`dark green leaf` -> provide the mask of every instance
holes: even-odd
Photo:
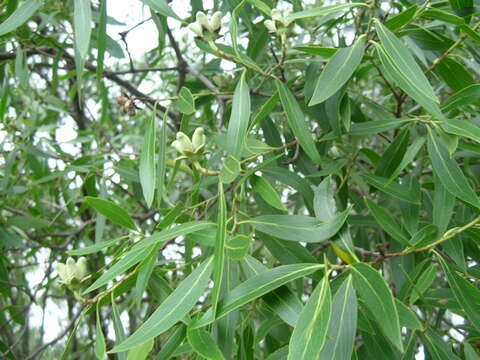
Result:
[[[249,88],[246,82],[246,71],[241,76],[239,81],[236,87],[233,99],[231,115],[228,126],[227,133],[227,147],[230,154],[235,158],[240,159],[242,154],[245,143],[245,139],[247,134],[248,125],[251,113],[250,97]]]
[[[123,208],[111,201],[103,199],[88,196],[84,198],[88,205],[95,209],[98,212],[115,223],[122,226],[135,231],[138,230],[133,220],[124,208]]]

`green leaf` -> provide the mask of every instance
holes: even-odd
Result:
[[[343,225],[349,213],[351,208],[347,208],[346,210],[338,214],[328,222],[322,222],[315,218],[301,215],[268,215],[260,216],[247,221],[254,226],[257,230],[278,238],[285,240],[312,243],[322,242],[334,236],[340,229]]]
[[[440,234],[443,234],[447,229],[453,214],[453,211],[455,206],[456,200],[455,196],[448,192],[440,179],[436,175],[434,178],[435,189],[434,187],[433,204],[432,219],[433,225],[436,225]]]
[[[317,82],[314,92],[308,106],[312,106],[323,102],[335,94],[350,78],[360,63],[363,57],[365,48],[366,35],[361,35],[351,47],[339,49],[329,61],[322,72]]]
[[[182,20],[178,17],[178,16],[170,7],[165,0],[139,0],[142,2],[147,5],[152,9],[160,14],[165,16],[174,18],[180,21]]]
[[[282,211],[288,211],[283,204],[279,194],[277,192],[269,182],[263,178],[255,175],[251,177],[253,185],[253,190],[259,194],[267,203],[273,207]]]
[[[225,295],[218,305],[217,315],[217,319],[221,318],[232,311],[257,298],[268,293],[285,284],[296,279],[306,276],[318,270],[324,266],[323,264],[307,264],[302,263],[296,264],[281,266],[262,272],[250,278],[233,289]],[[211,308],[195,325],[195,327],[202,327],[207,325],[213,321]]]
[[[278,92],[275,92],[262,106],[258,112],[255,116],[249,127],[250,131],[254,126],[260,122],[268,115],[273,111],[275,107],[279,100],[279,97]]]
[[[229,155],[227,159],[225,161],[222,169],[220,173],[220,181],[223,183],[228,184],[232,182],[237,178],[241,171],[241,168],[240,163],[236,158],[231,155]]]
[[[458,91],[450,97],[444,103],[441,108],[443,112],[447,112],[462,106],[470,104],[474,102],[480,98],[480,84],[472,84]]]
[[[135,231],[138,230],[133,220],[124,208],[123,208],[111,201],[94,197],[88,196],[84,198],[88,205],[95,209],[96,211],[112,221],[114,223]]]
[[[406,187],[405,184],[400,185],[399,183],[391,182],[386,178],[369,174],[362,174],[362,176],[368,184],[373,186],[381,191],[398,199],[406,201],[415,204],[420,204],[421,198],[421,193],[414,190],[412,191],[406,191]]]
[[[358,136],[375,135],[375,134],[395,129],[408,122],[412,120],[408,119],[403,119],[392,118],[384,120],[370,121],[359,123],[353,123],[350,129],[349,134],[353,136]]]
[[[314,290],[301,313],[291,336],[289,346],[288,360],[305,359],[303,360],[317,359],[324,344],[330,320],[332,304],[331,293],[328,280],[328,274],[326,274]]]
[[[355,336],[357,327],[357,300],[352,283],[352,278],[350,275],[342,284],[335,295],[333,299],[332,313],[325,343],[320,354],[320,359],[330,359],[334,360],[351,359],[352,354],[354,347]]]
[[[224,358],[223,354],[210,334],[203,328],[198,328],[190,329],[190,327],[187,331],[187,336],[188,342],[197,353],[204,358],[210,360],[223,360]]]
[[[337,48],[325,47],[318,45],[307,45],[305,46],[298,46],[293,48],[295,49],[304,52],[308,54],[320,56],[327,58],[331,58],[339,49]]]
[[[43,4],[43,0],[27,0],[22,3],[11,15],[0,24],[0,36],[4,35],[14,30],[26,22]]]
[[[239,234],[229,239],[226,245],[227,254],[231,259],[236,260],[240,260],[244,258],[248,253],[248,251],[252,242],[250,237],[246,235]]]
[[[186,314],[192,309],[199,298],[204,292],[209,280],[212,268],[212,258],[209,258],[197,267],[189,276],[185,278],[171,294],[166,298],[149,318],[130,336],[120,344],[114,347],[110,352],[116,353],[131,349],[161,334],[173,326],[174,324],[183,319]]]
[[[448,119],[447,122],[441,125],[442,129],[448,133],[456,135],[465,137],[480,143],[480,128],[467,120]]]
[[[229,153],[236,159],[240,159],[242,154],[245,143],[245,138],[247,133],[248,125],[251,113],[250,95],[250,91],[246,81],[246,71],[244,71],[241,76],[234,93],[232,104],[232,109],[227,131],[227,148]]]
[[[424,329],[423,325],[416,314],[406,305],[395,297],[395,305],[398,312],[400,325],[403,327],[406,327],[410,329],[415,329],[422,330]]]
[[[99,315],[99,303],[97,303],[96,310],[96,327],[95,325],[96,330],[95,345],[94,350],[96,358],[100,360],[104,360],[106,357],[106,344],[101,324],[101,319]]]
[[[218,192],[219,196],[218,200],[219,204],[218,207],[216,240],[214,249],[213,272],[213,278],[214,286],[212,290],[211,301],[214,317],[216,316],[218,300],[219,300],[222,287],[222,281],[225,263],[225,245],[227,233],[227,228],[226,224],[227,218],[227,208],[225,200],[223,185],[220,181],[218,184]]]
[[[160,131],[159,142],[159,152],[158,165],[157,196],[157,207],[161,206],[163,195],[164,197],[165,182],[165,178],[167,162],[167,137],[166,133],[167,125],[168,107],[164,114],[164,115]],[[156,107],[154,104],[154,108],[152,116],[155,116],[156,112]]]
[[[375,19],[375,25],[382,47],[377,46],[378,52],[386,73],[389,78],[397,83],[397,85],[421,105],[434,115],[440,119],[445,119],[438,105],[439,101],[425,75],[409,51],[401,41],[389,30],[377,20]]]
[[[480,201],[463,173],[457,163],[452,159],[450,157],[441,137],[435,136],[429,127],[428,136],[428,150],[434,172],[448,191],[458,198],[480,209]]]
[[[287,21],[292,21],[312,17],[318,17],[325,16],[329,14],[343,10],[347,8],[367,6],[367,4],[363,3],[350,3],[348,4],[341,4],[337,5],[314,8],[298,12],[295,12],[287,15],[286,18]]]
[[[376,221],[381,227],[386,232],[394,239],[406,246],[410,245],[409,241],[407,237],[393,217],[385,209],[378,205],[370,199],[366,198],[365,200],[368,208],[374,217]]]
[[[127,360],[145,360],[152,349],[154,344],[154,343],[153,339],[152,339],[131,349],[128,353],[128,357]]]
[[[431,264],[424,270],[422,272],[412,285],[412,291],[409,298],[409,304],[414,304],[417,300],[421,298],[431,285],[436,277],[437,273],[437,265]]]
[[[473,346],[466,342],[463,343],[464,349],[465,360],[480,360],[480,356],[478,354],[474,349]]]
[[[90,44],[90,39],[92,30],[91,21],[92,23],[91,4],[90,0],[74,0],[74,24],[75,44],[75,48],[78,55],[81,59],[86,59],[88,52]]]
[[[405,126],[401,131],[395,138],[387,148],[376,165],[375,175],[385,177],[389,176],[396,169],[403,157],[407,148],[410,136],[410,131],[409,126]]]
[[[90,246],[80,249],[68,250],[66,253],[69,255],[78,256],[90,254],[95,253],[101,250],[111,246],[117,243],[117,244],[121,242],[123,240],[129,236],[120,236],[122,237],[115,238],[107,241],[96,243]]]
[[[446,343],[442,337],[429,328],[426,332],[419,334],[426,349],[432,360],[461,360],[453,352],[450,344]]]
[[[406,25],[411,22],[413,18],[414,18],[418,8],[418,5],[415,4],[407,9],[392,17],[385,22],[385,26],[391,30],[393,31],[398,29]]]
[[[314,191],[314,197],[313,201],[315,216],[318,220],[323,221],[330,221],[334,218],[337,211],[334,195],[331,176],[326,176]]]
[[[139,173],[140,182],[142,187],[143,193],[147,206],[151,207],[155,196],[156,174],[155,154],[156,124],[156,112],[154,112],[153,116],[149,117],[147,121],[145,134],[141,153]]]
[[[99,278],[82,293],[85,294],[97,289],[111,281],[141,261],[148,256],[152,249],[150,247],[146,247],[129,251],[117,262]]]
[[[188,115],[193,114],[195,111],[195,101],[192,94],[188,88],[184,87],[182,87],[179,92],[177,101],[175,103],[176,107],[178,108],[181,113]]]
[[[295,97],[285,84],[277,80],[275,83],[280,96],[281,102],[287,118],[288,123],[303,150],[315,163],[320,163],[321,159],[312,136],[312,132],[309,127],[304,115]]]
[[[138,268],[138,273],[135,286],[134,295],[133,297],[137,307],[140,307],[143,296],[146,289],[154,268],[156,264],[157,258],[158,249],[159,245],[155,245],[150,253],[141,263]]]
[[[282,286],[263,296],[263,300],[270,309],[287,324],[294,327],[299,317],[300,312],[302,311],[303,305],[287,286]],[[264,272],[269,270],[265,265],[251,256],[247,255],[241,262],[242,268],[246,274],[247,278],[250,278]]]
[[[425,138],[417,137],[413,142],[408,148],[404,154],[402,159],[394,171],[392,171],[390,176],[388,180],[389,182],[394,180],[410,163],[412,163],[420,149],[421,149],[425,142]]]
[[[421,17],[429,19],[432,19],[444,21],[444,22],[456,25],[461,25],[465,23],[464,19],[460,17],[445,11],[435,8],[429,8],[421,13]]]
[[[388,285],[380,274],[369,265],[361,263],[356,263],[349,266],[353,271],[354,286],[361,296],[385,335],[392,343],[396,348],[403,352],[403,346],[401,334],[401,328],[397,311],[392,294]]]
[[[115,295],[112,291],[111,296],[112,316],[114,332],[115,332],[115,343],[118,344],[124,340],[125,338],[125,334],[121,319],[120,318],[120,313],[118,309],[118,307],[115,301]],[[120,353],[116,356],[118,356],[119,360],[127,360],[127,353],[123,352],[124,353]]]
[[[180,346],[184,342],[186,335],[186,327],[181,323],[173,332],[170,336],[167,341],[162,344],[162,348],[154,359],[159,360],[170,359],[174,353]]]
[[[447,277],[448,283],[454,295],[461,307],[467,318],[478,331],[480,328],[480,314],[478,310],[478,307],[480,303],[480,290],[475,285],[458,274],[442,257],[438,257],[438,258]]]

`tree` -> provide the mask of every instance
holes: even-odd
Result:
[[[371,1],[360,3],[284,0],[189,2],[142,0],[137,5],[152,13],[134,27],[123,27],[118,42],[107,34],[107,25],[119,23],[107,13],[107,0],[4,0],[0,18],[0,166],[2,201],[0,224],[0,357],[7,359],[197,359],[478,359],[480,320],[479,262],[480,258],[479,189],[480,157],[479,13],[472,0],[442,2],[418,1]],[[140,58],[129,53],[130,32],[147,22],[154,22],[159,34],[156,46]],[[52,309],[63,319],[58,329],[53,328]],[[179,2],[188,9],[186,18],[177,16]]]

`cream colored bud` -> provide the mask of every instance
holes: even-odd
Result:
[[[210,28],[207,16],[203,12],[199,11],[198,13],[197,11],[196,18],[197,22],[206,29],[208,29]]]
[[[271,16],[273,20],[278,21],[282,21],[283,19],[283,15],[281,11],[276,9],[275,9],[271,11]]]
[[[192,143],[195,151],[204,146],[205,142],[205,139],[204,130],[202,127],[198,127],[194,132],[193,136],[192,137]]]
[[[210,22],[212,32],[213,31],[217,31],[221,26],[221,20],[223,15],[219,10],[212,15]]]
[[[172,147],[173,145],[180,153],[185,154],[185,152],[194,152],[194,148],[192,143],[188,136],[186,135],[182,132],[178,132],[176,135],[177,140],[172,143]]]
[[[203,36],[203,29],[199,22],[196,22],[189,24],[188,28],[196,34],[201,37]]]
[[[77,267],[75,262],[73,258],[69,257],[67,260],[66,265],[66,276],[65,280],[68,281],[72,280],[76,275],[76,269]]]
[[[81,257],[77,260],[76,269],[76,275],[77,279],[81,280],[82,279],[87,275],[87,260],[85,257]]]
[[[277,31],[276,25],[274,21],[270,20],[266,20],[265,19],[264,24],[271,34],[272,33],[276,33]]]
[[[58,263],[56,266],[56,270],[59,276],[62,281],[66,280],[68,276],[66,265],[62,263]]]

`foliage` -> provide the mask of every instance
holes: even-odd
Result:
[[[3,0],[0,15],[0,189],[2,196],[0,218],[0,359],[61,359],[365,359],[478,359],[480,328],[480,215],[479,185],[480,165],[480,92],[479,9],[472,0],[434,2],[409,0],[356,3],[286,0],[200,1],[141,0],[135,4],[152,15],[129,29],[124,23],[118,41],[108,35],[112,25],[123,25],[108,14],[107,0]],[[159,40],[144,56],[132,57],[127,45],[146,22],[155,23]],[[51,326],[60,319],[60,329]]]

